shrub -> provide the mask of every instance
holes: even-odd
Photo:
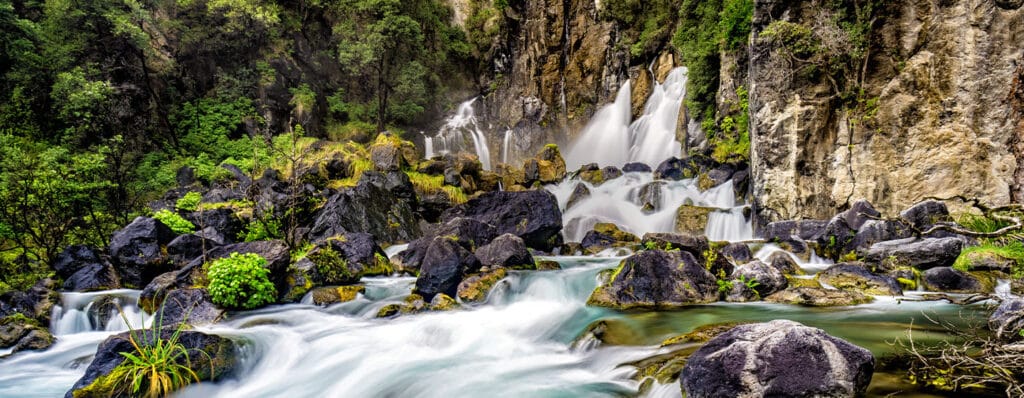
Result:
[[[271,218],[263,221],[257,220],[251,221],[244,232],[240,234],[239,238],[246,242],[266,240],[279,239],[283,237],[283,233],[281,231],[281,223],[279,220]]]
[[[195,192],[188,192],[181,198],[177,201],[175,206],[176,210],[192,212],[197,210],[202,199],[201,193]]]
[[[161,210],[153,213],[153,218],[161,222],[166,225],[177,234],[186,234],[195,231],[195,226],[193,224],[176,213],[166,210]]]
[[[125,360],[101,380],[97,380],[93,385],[100,386],[109,387],[109,392],[119,395],[140,396],[151,398],[167,396],[189,384],[200,381],[200,377],[192,368],[192,362],[187,349],[179,340],[180,335],[186,324],[182,323],[174,330],[170,337],[165,339],[161,336],[162,316],[158,316],[157,321],[152,329],[133,329],[123,311],[121,317],[129,327],[129,341],[134,349],[130,352],[120,352]],[[199,351],[209,359],[209,354]]]
[[[246,254],[232,253],[230,257],[216,260],[209,264],[207,275],[209,282],[208,288],[212,301],[216,304],[227,308],[238,309],[252,309],[275,301],[277,293],[273,284],[269,279],[269,270],[265,267],[268,261],[259,255],[250,253]]]

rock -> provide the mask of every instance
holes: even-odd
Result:
[[[776,252],[771,254],[768,259],[768,264],[781,272],[785,275],[800,275],[805,274],[803,270],[789,254],[781,251]]]
[[[470,218],[457,217],[442,224],[435,229],[427,232],[425,236],[410,243],[406,250],[399,254],[402,270],[415,272],[420,269],[421,263],[426,251],[435,238],[440,236],[453,237],[462,247],[471,252],[476,251],[478,247],[488,244],[498,236],[497,229],[492,225]]]
[[[1022,337],[1020,332],[1024,327],[1024,299],[1015,297],[1004,299],[988,319],[988,323],[989,329],[996,333],[997,338],[1011,341],[1020,340]]]
[[[706,262],[705,255],[710,249],[710,243],[706,237],[702,235],[693,235],[666,233],[646,233],[641,240],[641,246],[668,251],[677,249],[691,254],[698,262],[702,263]]]
[[[506,233],[496,238],[492,241],[476,250],[475,255],[480,261],[483,266],[492,267],[505,267],[515,269],[535,269],[536,267],[533,256],[530,253],[522,239],[515,235]]]
[[[824,231],[828,221],[818,220],[800,220],[796,221],[780,221],[767,224],[764,228],[761,234],[768,241],[784,241],[791,237],[796,237],[802,240],[817,240]]]
[[[730,261],[735,265],[746,263],[753,259],[752,253],[748,245],[740,242],[734,242],[726,245],[719,250],[719,255]]]
[[[58,287],[56,281],[47,278],[39,281],[26,291],[11,291],[0,295],[0,317],[5,317],[16,314],[20,314],[37,321],[42,325],[49,325],[54,306],[61,303],[61,295],[54,290]]]
[[[350,285],[346,286],[336,286],[315,288],[311,292],[312,303],[319,306],[326,306],[339,303],[348,302],[356,299],[358,295],[365,293],[365,286],[359,285]]]
[[[601,169],[602,175],[605,182],[622,177],[623,173],[620,169],[614,166],[607,166]]]
[[[750,287],[756,292],[758,297],[766,297],[771,294],[784,289],[788,286],[788,281],[783,273],[779,270],[758,260],[755,260],[739,266],[735,268],[731,276],[735,280]],[[738,287],[736,282],[734,288]]]
[[[11,349],[8,355],[27,350],[44,350],[50,347],[56,341],[46,327],[40,324],[38,320],[26,317],[20,314],[3,317],[0,321],[0,348],[7,349]],[[0,355],[1,359],[7,355]]]
[[[623,166],[622,171],[627,173],[632,172],[636,172],[647,173],[652,171],[651,167],[646,164],[638,162],[630,162],[632,163],[627,163]]]
[[[169,260],[172,264],[179,265],[186,265],[194,259],[201,256],[204,252],[204,248],[207,250],[223,245],[204,238],[202,234],[193,233],[178,236],[168,244],[166,249]],[[212,232],[212,228],[208,229]]]
[[[684,234],[697,235],[703,235],[707,226],[709,214],[715,210],[714,208],[689,205],[684,204],[677,209],[675,223],[675,232]]]
[[[316,219],[308,234],[310,242],[317,242],[349,232],[359,232],[372,234],[378,242],[391,244],[411,241],[421,235],[419,224],[410,204],[384,188],[379,179],[361,178],[355,187],[347,189],[330,196],[317,214]]]
[[[964,250],[957,260],[963,261],[966,267],[962,269],[974,271],[1000,271],[1008,273],[1012,273],[1012,268],[1018,263],[1014,259],[1001,256],[999,252],[987,250],[972,250],[970,251]]]
[[[429,309],[432,311],[448,311],[454,309],[458,307],[458,303],[451,297],[445,294],[441,293],[434,296],[430,303]]]
[[[555,197],[550,192],[540,190],[520,192],[488,192],[461,205],[452,208],[442,213],[442,220],[448,221],[457,217],[471,218],[494,226],[499,234],[511,233],[521,237],[528,247],[544,251],[549,251],[561,244],[562,215]]]
[[[712,339],[689,357],[680,375],[681,386],[686,396],[691,398],[755,396],[792,397],[823,396],[837,397],[862,395],[866,390],[874,370],[874,358],[870,351],[829,335],[820,329],[808,327],[789,320],[775,320],[764,323],[740,325]]]
[[[378,135],[374,143],[370,147],[370,159],[373,164],[375,170],[381,172],[396,171],[400,170],[403,164],[403,160],[401,150],[401,141],[396,137],[386,133]]]
[[[900,217],[910,223],[916,230],[923,231],[940,222],[945,222],[952,221],[947,207],[944,202],[929,199],[915,204],[908,208],[900,212]]]
[[[643,344],[642,336],[639,335],[636,325],[617,319],[609,318],[595,321],[588,325],[573,341],[570,346],[573,351],[588,351],[603,345],[618,346],[623,346]]]
[[[881,263],[885,260],[899,265],[910,266],[921,269],[949,266],[953,264],[964,246],[964,242],[959,238],[950,237],[946,238],[928,238],[920,239],[912,238],[882,242],[872,245],[869,249],[858,252],[865,262],[874,263]]]
[[[720,292],[724,293],[725,302],[747,302],[758,301],[762,299],[762,296],[744,280],[737,279],[733,279],[720,286]]]
[[[633,255],[623,260],[608,281],[597,287],[588,300],[588,304],[622,309],[637,308],[677,308],[692,304],[715,302],[718,298],[716,278],[706,269],[688,252],[668,252],[660,250],[646,250]]]
[[[634,234],[620,230],[615,224],[609,223],[597,223],[592,230],[587,232],[581,243],[582,248],[596,252],[609,247],[616,247],[638,242],[639,240]]]
[[[576,183],[573,192],[571,193],[567,202],[566,209],[570,209],[576,204],[585,199],[590,197],[591,193],[589,189],[585,184],[581,183]]]
[[[557,261],[551,260],[536,260],[536,271],[541,271],[562,270],[561,265]]]
[[[972,274],[954,269],[950,267],[937,267],[926,270],[922,274],[922,283],[924,288],[929,291],[952,293],[987,293],[992,291],[993,286],[991,281],[984,280]]]
[[[490,291],[494,288],[496,284],[507,276],[507,271],[503,268],[498,268],[493,270],[469,276],[460,283],[457,288],[457,297],[464,302],[481,302],[485,300]]]
[[[394,270],[384,251],[375,242],[372,235],[365,233],[347,233],[323,241],[310,250],[306,257],[315,265],[314,279],[317,284],[334,285],[353,284],[359,281],[363,276],[384,276],[392,274]]]
[[[661,163],[655,168],[654,175],[656,179],[674,180],[677,181],[686,178],[692,178],[692,172],[688,170],[684,161],[674,157],[666,160]]]
[[[212,241],[222,244],[226,244],[236,242],[239,236],[244,231],[245,226],[232,209],[228,208],[219,208],[192,212],[184,215],[185,219],[193,223],[198,229],[203,231],[203,236]],[[219,234],[220,240],[216,239],[219,236],[205,230],[210,227]]]
[[[475,272],[480,269],[481,265],[478,259],[454,240],[446,237],[435,237],[429,246],[423,259],[419,276],[416,281],[415,292],[428,300],[438,293],[443,293],[453,297],[457,294],[457,288],[465,274]]]
[[[871,295],[901,296],[903,292],[901,286],[895,278],[884,275],[878,275],[871,272],[862,263],[840,263],[830,267],[818,274],[817,278],[820,282],[842,290],[852,290]]]
[[[848,291],[809,287],[798,287],[777,292],[764,298],[764,301],[776,303],[800,305],[818,307],[848,306],[862,304],[872,302],[873,298],[862,293],[854,291]]]
[[[851,251],[864,250],[877,243],[885,241],[895,240],[909,238],[913,236],[913,232],[904,224],[896,221],[870,220],[862,225],[853,238],[844,248],[844,250]]]
[[[132,223],[113,234],[109,249],[115,267],[121,277],[121,283],[127,287],[142,287],[149,283],[154,277],[170,270],[167,257],[163,253],[163,249],[175,236],[174,232],[164,224],[154,219],[146,217],[137,217]]]
[[[222,258],[230,257],[231,253],[245,254],[250,253],[256,254],[267,260],[266,268],[270,271],[269,278],[279,293],[285,292],[287,288],[287,282],[288,270],[291,260],[289,248],[283,240],[272,240],[270,241],[261,241],[245,242],[216,247],[207,252],[205,257],[207,262]],[[204,258],[197,258],[184,267],[175,279],[178,286],[192,282],[192,273],[202,267]]]
[[[83,375],[66,394],[64,398],[111,396],[128,396],[128,391],[113,390],[115,386],[129,387],[127,383],[116,383],[110,379],[111,372],[126,360],[121,352],[136,352],[129,331],[108,337],[100,344],[92,361]],[[191,361],[189,367],[196,375],[200,381],[215,381],[231,373],[237,365],[238,361],[236,349],[231,341],[222,337],[188,330],[179,332],[178,340],[185,348]],[[136,332],[140,339],[136,343],[142,345],[150,345],[154,343],[157,332],[150,330]],[[159,338],[163,340],[170,339],[175,332],[173,328],[159,329]],[[180,363],[184,363],[186,356],[178,356]]]
[[[532,170],[532,172],[526,172],[526,178],[529,181],[538,181],[543,184],[548,184],[560,182],[566,175],[566,164],[560,153],[557,145],[552,144],[548,144],[538,152],[535,158],[528,161],[529,166],[524,165],[524,170]]]
[[[704,343],[740,325],[747,324],[751,322],[725,322],[699,326],[689,333],[677,336],[664,340],[661,344],[662,347],[678,344],[689,343]]]
[[[177,170],[176,175],[176,181],[179,187],[187,187],[192,185],[196,183],[195,174],[195,169],[189,166],[182,166]]]
[[[642,210],[646,213],[656,212],[662,210],[663,206],[663,187],[667,184],[663,181],[652,181],[652,182],[644,185],[640,190],[637,197]]]
[[[577,175],[579,179],[588,183],[594,186],[598,186],[602,184],[609,179],[605,176],[604,171],[600,169],[594,170],[584,170],[580,171]]]
[[[162,304],[159,308],[160,313],[158,319],[159,324],[164,327],[176,327],[182,323],[194,326],[201,326],[215,323],[224,317],[225,311],[213,304],[208,292],[204,289],[196,289],[188,288],[172,290],[166,294]]]
[[[108,264],[89,264],[64,280],[63,289],[68,291],[83,292],[97,291],[117,289],[121,287],[120,279],[116,271],[112,265]]]
[[[71,245],[58,254],[51,264],[51,267],[55,270],[58,277],[66,279],[80,270],[89,266],[98,264],[102,265],[106,263],[99,249],[84,245]]]

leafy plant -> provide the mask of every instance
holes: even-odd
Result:
[[[728,294],[732,290],[734,286],[732,280],[718,279],[716,282],[718,286],[718,291],[723,294]]]
[[[202,199],[202,195],[197,192],[187,192],[182,198],[178,199],[175,205],[176,210],[192,212],[197,210]]]
[[[277,239],[281,238],[283,235],[281,231],[281,221],[271,218],[264,220],[254,220],[249,223],[245,231],[240,234],[239,238],[246,242]]]
[[[162,338],[162,310],[153,329],[134,329],[122,311],[121,317],[129,327],[129,340],[134,350],[130,352],[120,352],[125,360],[106,376],[113,384],[112,391],[116,393],[151,398],[167,396],[173,392],[193,382],[200,383],[200,377],[192,368],[192,360],[187,349],[179,340],[181,333],[187,324],[183,322],[174,330],[169,338]],[[208,354],[200,350],[199,352],[209,358]]]
[[[177,234],[186,234],[195,231],[195,225],[174,212],[165,209],[155,212],[152,217],[166,225]]]
[[[218,305],[229,308],[252,309],[274,302],[277,294],[275,286],[269,279],[269,271],[266,267],[267,263],[266,259],[256,254],[250,253],[244,254],[232,253],[230,257],[218,259],[209,264],[207,275],[209,282],[208,288],[213,302]]]

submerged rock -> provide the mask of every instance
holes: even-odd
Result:
[[[902,295],[902,288],[896,279],[890,276],[874,274],[867,269],[862,263],[841,263],[832,266],[818,274],[817,278],[821,282],[842,290],[851,290],[873,295],[882,295],[897,296]]]
[[[458,217],[470,218],[494,226],[499,234],[510,233],[521,237],[528,247],[538,250],[549,251],[561,244],[562,214],[559,209],[557,199],[549,192],[541,190],[518,192],[489,192],[467,202],[446,211],[442,215],[442,220],[448,221]]]
[[[862,304],[872,302],[873,298],[862,293],[854,291],[848,291],[829,289],[825,289],[818,287],[797,287],[777,292],[763,299],[766,301],[775,303],[799,305],[818,307],[823,307],[846,306]]]
[[[430,300],[437,294],[442,293],[452,296],[456,296],[458,286],[465,274],[475,272],[480,269],[481,265],[478,259],[455,241],[446,237],[435,237],[431,243],[424,257],[419,276],[416,281],[415,292],[423,296],[426,300]]]
[[[588,300],[588,304],[622,309],[635,308],[668,308],[681,307],[692,304],[713,302],[718,300],[718,290],[715,277],[697,261],[689,252],[667,252],[660,250],[646,250],[626,258],[612,274],[610,280],[597,287]]]
[[[870,351],[829,335],[820,329],[808,327],[789,320],[777,320],[765,323],[740,325],[714,338],[689,357],[680,375],[682,390],[690,398],[751,396],[794,397],[820,396],[827,397],[861,396],[866,390],[874,370],[874,358]]]

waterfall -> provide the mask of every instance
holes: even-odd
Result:
[[[433,144],[433,137],[428,136],[421,131],[420,133],[424,135],[425,158],[428,159],[432,158],[435,154]]]
[[[491,162],[489,149],[486,136],[478,124],[473,105],[477,98],[473,98],[460,104],[456,113],[447,119],[445,123],[433,137],[427,136],[425,140],[425,152],[431,156],[467,151],[467,142],[472,142],[472,152],[476,154],[485,170],[491,170]],[[435,148],[435,140],[439,147]]]
[[[91,292],[87,293],[67,292],[62,294],[61,304],[54,306],[51,318],[51,332],[57,336],[65,336],[74,334],[100,331],[109,332],[128,331],[129,325],[125,323],[125,318],[136,328],[146,325],[150,318],[137,307],[139,291],[122,289],[102,292]]]
[[[571,147],[566,159],[568,169],[574,170],[585,164],[594,162],[619,167],[628,162],[642,162],[653,166],[670,157],[681,155],[681,144],[676,138],[679,110],[685,95],[685,87],[687,80],[687,69],[679,66],[670,72],[664,83],[656,83],[640,117],[631,122],[631,83],[628,82],[621,87],[613,103],[605,106],[598,111],[585,128],[580,136]]]
[[[510,146],[511,142],[512,130],[508,128],[504,133],[503,142],[502,163],[508,164],[510,155]]]

